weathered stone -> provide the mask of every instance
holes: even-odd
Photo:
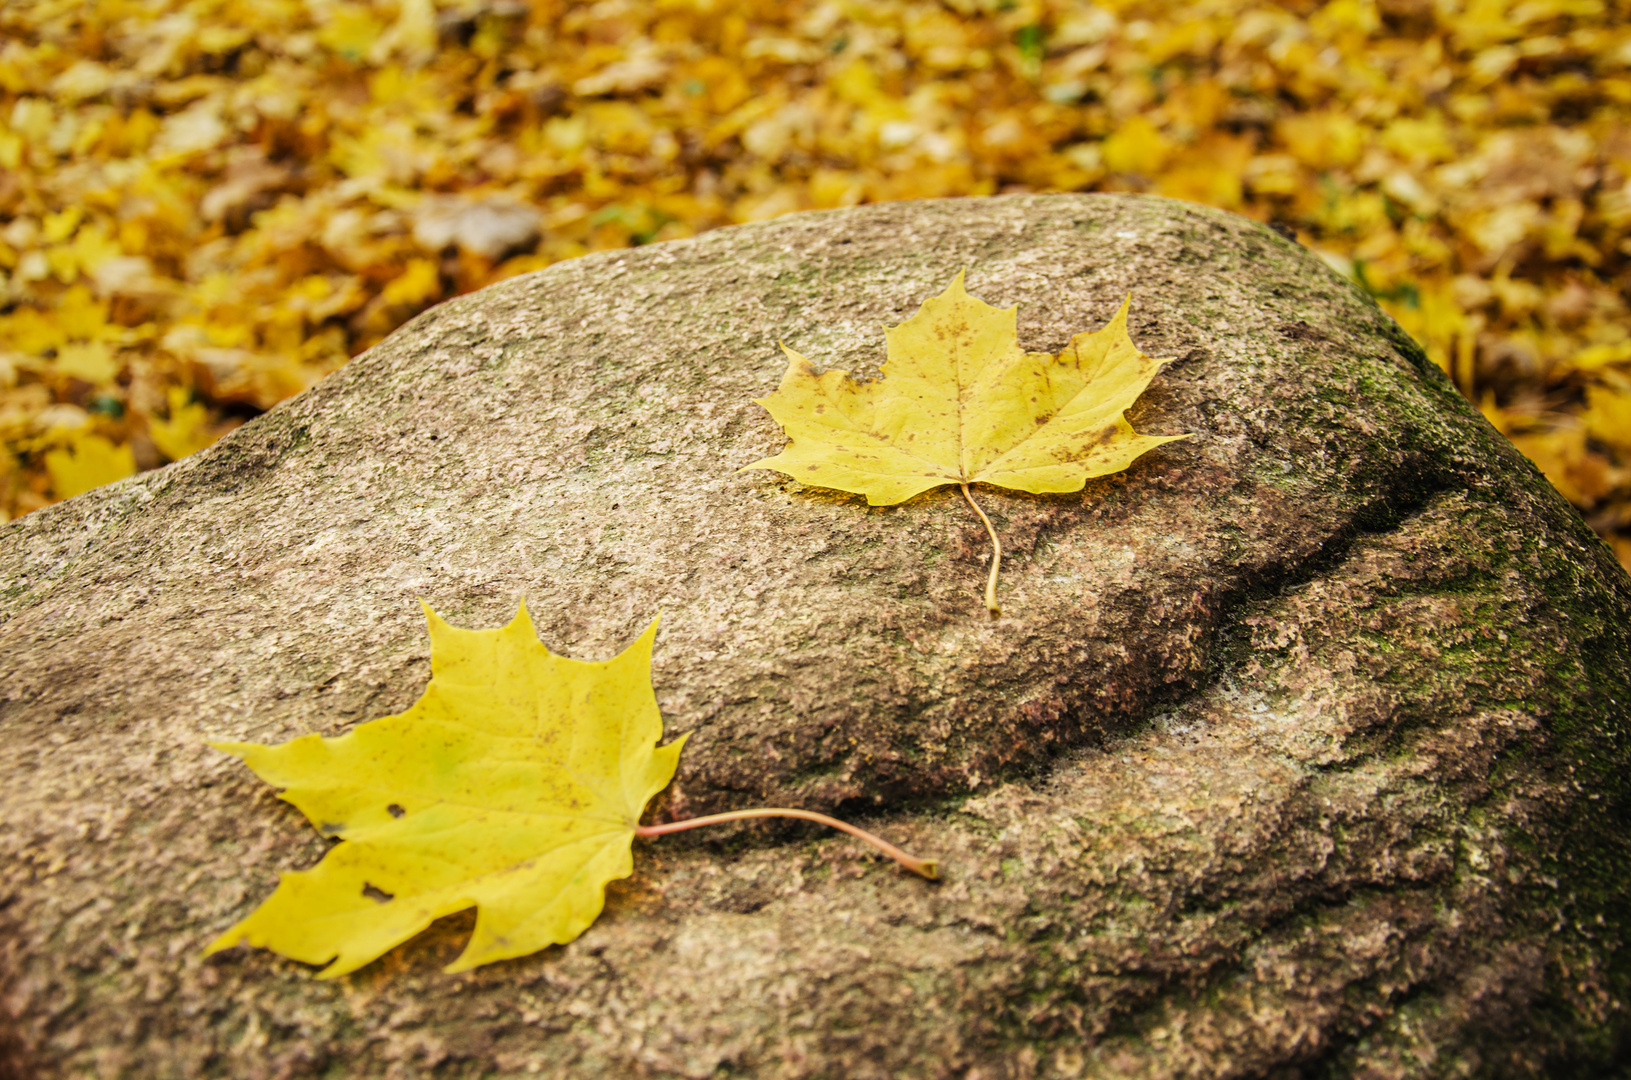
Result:
[[[319,386],[184,462],[36,513],[0,530],[0,963],[0,1049],[16,1076],[1219,1077],[1596,1075],[1628,1044],[1627,704],[1631,697],[1631,581],[1568,506],[1451,388],[1398,328],[1315,257],[1248,220],[1184,204],[1136,197],[1058,196],[897,204],[797,217],[563,264],[439,306]],[[471,922],[459,916],[337,985],[261,950],[199,959],[201,946],[325,848],[297,813],[203,740],[330,734],[409,705],[429,677],[419,596],[459,625],[499,625],[524,596],[547,645],[572,657],[608,657],[663,612],[653,677],[670,731],[695,733],[659,816],[773,803],[842,811],[945,863],[946,881],[929,885],[821,831],[770,825],[638,844],[636,877],[613,888],[606,916],[574,945],[456,977],[439,974]],[[1018,310],[1024,347],[1053,350],[1133,296],[1131,334],[1145,352],[1175,357],[1132,413],[1139,431],[1195,434],[1067,497],[981,492],[1007,546],[1001,620],[984,615],[985,535],[953,487],[886,509],[739,467],[781,447],[781,433],[752,402],[780,378],[779,338],[823,365],[875,373],[884,332],[966,266],[972,294]]]

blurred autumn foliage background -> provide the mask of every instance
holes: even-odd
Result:
[[[338,367],[431,303],[589,251],[648,243],[800,210],[885,200],[1022,191],[1143,190],[1219,206],[1283,226],[1370,292],[1631,562],[1631,10],[1604,0],[1100,0],[376,0],[6,0],[0,8],[0,520],[189,453]]]

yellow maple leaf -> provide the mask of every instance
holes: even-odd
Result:
[[[214,434],[209,428],[209,411],[203,404],[193,401],[189,392],[184,388],[172,387],[167,392],[169,411],[168,419],[150,418],[148,423],[149,435],[159,450],[171,461],[177,461],[213,444]]]
[[[104,340],[83,342],[68,342],[59,347],[52,369],[61,376],[77,378],[96,386],[107,386],[113,383],[119,372],[120,365],[111,348]]]
[[[558,657],[541,644],[523,603],[507,627],[475,631],[453,628],[425,606],[432,646],[432,679],[420,699],[403,714],[376,719],[334,739],[310,734],[277,746],[231,742],[209,744],[242,760],[337,844],[313,869],[284,874],[272,897],[209,944],[205,956],[244,941],[323,968],[318,977],[333,978],[355,971],[452,912],[478,907],[476,926],[465,950],[445,971],[456,972],[574,940],[599,917],[607,883],[632,874],[632,841],[727,821],[776,816],[819,822],[858,837],[924,878],[937,877],[938,863],[910,855],[864,830],[813,811],[762,807],[649,826],[638,825],[646,803],[672,780],[686,735],[658,747],[663,727],[649,675],[657,621],[617,657],[601,663]]]
[[[69,449],[53,449],[44,453],[45,464],[57,497],[66,499],[135,474],[136,465],[132,449],[127,445],[118,445],[100,435],[75,432],[70,437]]]
[[[408,262],[402,273],[386,285],[381,294],[388,304],[420,305],[440,294],[442,288],[437,262],[427,259],[413,259]]]
[[[363,966],[450,913],[477,906],[477,924],[464,952],[446,970],[453,973],[573,940],[599,916],[607,882],[632,874],[631,846],[645,803],[672,779],[684,737],[658,748],[663,727],[648,673],[656,621],[627,649],[609,662],[583,662],[556,656],[541,644],[523,604],[510,624],[498,630],[454,629],[426,607],[432,646],[432,679],[423,696],[403,714],[370,721],[337,738],[308,735],[277,746],[224,742],[210,745],[239,757],[325,834],[342,839],[314,869],[284,874],[272,897],[208,946],[209,953],[246,941],[307,963],[328,965],[320,976],[333,979]]]
[[[83,284],[77,284],[66,290],[58,301],[54,314],[55,320],[66,337],[76,339],[105,340],[117,334],[117,328],[111,325],[108,318],[109,306],[107,302],[95,298]]]
[[[1102,149],[1104,164],[1110,171],[1151,175],[1158,173],[1175,152],[1175,145],[1150,120],[1140,114],[1130,118],[1104,140]]]
[[[1600,387],[1588,387],[1586,391],[1587,407],[1582,416],[1587,432],[1594,438],[1607,445],[1631,451],[1631,391]]]
[[[970,496],[968,485],[981,482],[1035,494],[1080,491],[1088,479],[1121,471],[1150,448],[1188,437],[1137,434],[1123,415],[1167,361],[1146,356],[1132,343],[1126,329],[1130,298],[1102,330],[1076,335],[1060,354],[1024,353],[1017,342],[1016,307],[998,309],[966,294],[961,271],[943,293],[924,302],[916,315],[886,331],[887,358],[878,381],[862,383],[835,369],[818,375],[805,357],[782,345],[790,361],[778,391],[758,401],[784,429],[791,442],[781,453],[743,468],[779,470],[806,484],[864,494],[870,505],[892,505],[944,484],[959,484],[991,535],[994,554],[985,600],[992,613],[1000,612],[994,593],[1001,547],[987,517]]]

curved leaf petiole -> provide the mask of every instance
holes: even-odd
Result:
[[[959,485],[965,498],[984,524],[993,545],[993,555],[986,589],[985,602],[990,613],[993,617],[1001,615],[1001,608],[996,598],[996,587],[1002,554],[1000,542],[991,522],[985,513],[972,497],[968,484],[964,482]]]
[[[938,879],[938,860],[919,858],[856,826],[817,812],[796,809],[760,808],[714,814],[661,825],[636,826],[635,835],[649,838],[703,826],[750,818],[773,817],[791,817],[820,823],[845,832],[875,847],[905,868],[930,880]]]

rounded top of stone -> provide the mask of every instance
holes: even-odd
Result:
[[[575,657],[608,657],[662,611],[654,678],[670,732],[693,732],[672,799],[689,812],[766,802],[826,809],[968,791],[1136,721],[1192,688],[1208,667],[1227,608],[1254,589],[1300,576],[1333,545],[1418,496],[1444,421],[1445,386],[1370,301],[1296,245],[1248,219],[1163,199],[1116,196],[1037,196],[890,204],[799,216],[566,263],[449,302],[423,315],[319,386],[185,462],[99,498],[126,508],[76,560],[75,583],[12,597],[14,618],[71,635],[88,677],[72,691],[86,702],[118,695],[126,712],[186,717],[193,735],[273,742],[312,730],[330,733],[407,706],[426,682],[420,597],[458,625],[500,625],[524,596],[549,647]],[[1131,293],[1130,336],[1148,354],[1173,358],[1130,414],[1140,432],[1194,434],[1070,495],[1038,496],[992,488],[982,497],[1006,547],[1003,618],[988,619],[979,597],[989,554],[980,522],[949,486],[890,508],[739,467],[779,451],[784,435],[754,401],[777,385],[783,341],[822,367],[876,374],[884,335],[962,270],[971,295],[1017,311],[1022,347],[1056,351],[1074,334],[1101,326]],[[147,658],[138,681],[121,662],[139,635]]]

